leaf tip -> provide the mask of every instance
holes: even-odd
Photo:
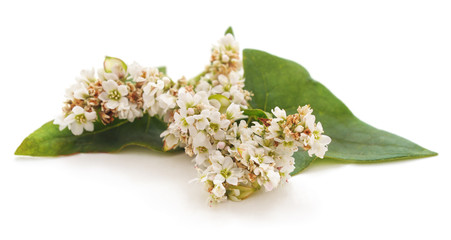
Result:
[[[161,66],[156,68],[160,71],[158,72],[162,72],[165,76],[167,73],[167,67],[165,66]]]
[[[233,30],[231,26],[229,26],[225,32],[224,35],[231,34],[234,38],[235,36]]]
[[[32,153],[30,151],[30,147],[27,147],[30,145],[28,136],[27,138],[25,138],[16,150],[15,149],[14,155],[21,156],[32,155]]]
[[[440,155],[438,153],[433,151],[427,150],[429,153],[430,154],[426,157],[430,157],[437,156]]]

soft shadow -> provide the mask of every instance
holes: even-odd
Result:
[[[58,164],[74,170],[79,171],[83,174],[95,174],[96,171],[101,173],[110,172],[131,181],[137,181],[140,183],[160,181],[165,181],[165,183],[178,182],[182,182],[179,184],[187,184],[188,181],[196,176],[196,172],[190,158],[182,152],[174,152],[166,153],[154,151],[140,147],[130,146],[117,153],[81,153],[69,156],[49,157],[40,157],[18,156],[14,160],[24,163],[38,161],[53,164]]]
[[[209,211],[205,211],[207,216],[212,221],[217,221],[218,216],[223,216],[228,219],[239,218],[254,222],[278,222],[282,223],[293,216],[297,216],[298,219],[309,218],[319,211],[318,201],[314,200],[316,195],[309,191],[308,192],[306,185],[289,183],[280,185],[278,188],[270,192],[265,192],[263,189],[253,194],[249,198],[239,202],[228,201],[212,207]]]
[[[341,168],[352,165],[362,167],[378,167],[386,165],[391,165],[402,164],[405,162],[420,161],[431,157],[424,157],[422,158],[415,158],[399,159],[386,161],[374,162],[349,162],[331,159],[328,158],[315,160],[311,165],[301,172],[301,174],[308,174],[332,170],[339,168]]]
[[[331,159],[318,159],[312,162],[311,165],[301,172],[300,174],[314,174],[318,172],[320,172],[332,170],[339,168],[345,167],[346,163]]]
[[[261,190],[255,193],[245,200],[240,202],[234,202],[230,201],[209,207],[206,201],[208,194],[204,189],[203,184],[187,182],[197,176],[192,159],[182,152],[176,153],[161,153],[138,147],[128,147],[122,151],[114,154],[104,153],[93,153],[59,157],[16,157],[16,160],[26,164],[32,161],[43,161],[53,165],[57,162],[65,167],[80,172],[80,179],[85,175],[106,174],[117,176],[119,182],[130,181],[133,185],[142,184],[141,188],[151,195],[162,199],[166,198],[164,193],[171,192],[170,196],[175,196],[179,198],[181,210],[193,215],[204,214],[213,221],[220,216],[238,217],[260,222],[270,217],[279,216],[282,222],[285,216],[291,215],[294,208],[297,214],[307,216],[317,208],[315,201],[311,201],[312,195],[308,191],[308,186],[291,178],[290,184],[281,184],[275,191],[267,192]],[[168,199],[170,204],[175,200]]]

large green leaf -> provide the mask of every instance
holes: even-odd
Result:
[[[144,117],[135,120],[133,123],[126,120],[117,120],[110,125],[104,126],[100,123],[95,123],[95,131],[91,132],[85,132],[79,136],[74,136],[67,128],[62,131],[59,130],[57,125],[53,125],[53,121],[48,122],[27,137],[18,148],[14,154],[18,155],[43,156],[49,156],[68,155],[77,153],[96,152],[117,152],[127,146],[136,145],[159,151],[163,151],[163,144],[160,135],[168,126],[158,118],[145,115]]]
[[[246,90],[252,91],[254,95],[250,104],[254,108],[259,108],[267,112],[277,106],[286,110],[290,114],[296,112],[297,107],[308,104],[314,109],[314,113],[325,129],[325,134],[331,137],[332,141],[325,156],[327,158],[351,162],[374,162],[425,157],[437,155],[436,153],[428,150],[406,139],[373,127],[361,121],[336,97],[325,87],[320,83],[312,79],[307,71],[299,64],[258,50],[244,49],[243,54]],[[312,162],[313,158],[301,151],[293,155],[296,159],[296,168],[292,175],[300,172]]]

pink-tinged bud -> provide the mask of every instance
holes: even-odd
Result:
[[[226,145],[225,142],[218,142],[217,147],[217,149],[224,149],[225,145]]]

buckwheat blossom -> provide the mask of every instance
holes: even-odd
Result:
[[[236,201],[243,200],[259,189],[271,191],[290,178],[290,174],[295,168],[293,154],[300,149],[307,151],[310,156],[324,157],[331,139],[325,135],[321,122],[317,123],[312,109],[308,105],[298,108],[296,113],[288,115],[285,110],[275,106],[265,119],[244,115],[244,110],[248,109],[252,94],[244,89],[245,80],[243,76],[242,65],[239,53],[239,46],[232,34],[226,34],[212,49],[210,63],[200,75],[190,80],[183,78],[175,81],[165,75],[156,68],[146,67],[133,63],[127,66],[121,59],[106,57],[103,69],[97,70],[97,78],[94,70],[83,70],[75,83],[67,92],[63,113],[54,120],[61,130],[68,127],[74,135],[79,135],[86,131],[94,131],[94,121],[107,125],[117,120],[132,122],[146,114],[164,120],[167,124],[167,129],[160,135],[163,139],[163,149],[167,151],[177,148],[184,148],[186,154],[192,158],[199,176],[194,180],[203,184],[209,195],[210,204],[221,202],[228,199]]]
[[[104,90],[99,96],[99,99],[105,102],[105,106],[109,109],[115,109],[119,107],[123,108],[127,108],[128,103],[128,99],[126,97],[128,93],[127,86],[123,85],[118,85],[116,81],[112,80],[110,80],[102,82],[102,86]]]
[[[83,132],[83,130],[89,131],[93,131],[94,129],[94,125],[93,123],[96,118],[96,113],[94,112],[87,112],[82,108],[78,106],[77,106],[72,109],[72,113],[67,116],[64,120],[65,123],[74,135],[81,135]]]
[[[119,119],[126,119],[131,122],[134,122],[135,119],[143,116],[143,111],[140,109],[139,109],[137,104],[132,103],[127,105],[119,106],[118,111],[118,115]]]
[[[76,78],[77,82],[83,83],[85,84],[89,84],[96,81],[95,72],[94,68],[93,68],[89,70],[83,70],[80,72],[80,76],[79,76]]]
[[[303,114],[287,115],[285,111],[277,107],[271,111],[275,117],[254,122],[249,126],[243,119],[247,118],[242,111],[248,107],[247,101],[253,95],[244,90],[244,79],[242,75],[238,44],[235,43],[232,35],[226,35],[212,51],[211,62],[202,76],[189,83],[195,87],[186,87],[179,90],[173,117],[169,121],[167,130],[162,133],[166,149],[172,149],[176,147],[184,147],[187,154],[194,157],[195,166],[199,174],[197,181],[205,184],[207,190],[210,194],[210,203],[216,203],[227,199],[241,200],[260,188],[270,191],[274,189],[284,180],[288,179],[294,168],[294,159],[292,155],[301,147],[322,158],[323,150],[327,149],[327,138],[322,135],[322,129],[320,124],[316,125],[308,107],[301,108]],[[299,129],[302,133],[295,131]]]
[[[92,122],[99,121],[105,125],[112,123],[115,119],[126,120],[133,122],[136,118],[140,118],[147,114],[167,119],[167,115],[171,115],[174,107],[178,90],[182,85],[186,85],[186,81],[182,79],[178,81],[173,81],[167,77],[156,68],[146,67],[142,67],[136,63],[132,64],[128,67],[122,60],[110,57],[106,57],[104,64],[104,68],[97,71],[97,77],[94,69],[81,71],[80,76],[76,78],[76,83],[67,90],[65,95],[66,99],[63,109],[63,113],[56,118],[54,123],[59,125],[60,130],[70,126],[65,120],[78,107],[84,109],[88,112],[98,112],[98,117]],[[76,133],[80,132],[76,126]],[[91,129],[89,125],[85,130]]]
[[[66,114],[60,114],[58,115],[57,115],[53,123],[54,123],[54,124],[59,126],[59,130],[61,131],[65,129],[68,125],[64,120],[66,116]]]

